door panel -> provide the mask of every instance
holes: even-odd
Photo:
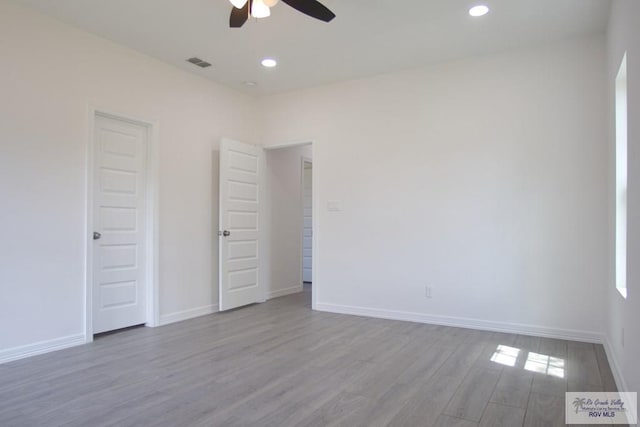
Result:
[[[261,207],[263,194],[264,155],[262,149],[251,145],[225,139],[221,142],[220,155],[220,249],[219,306],[221,311],[265,300],[261,277],[260,248],[263,232]]]
[[[94,184],[93,193],[94,231],[100,233],[100,239],[94,240],[93,261],[93,334],[144,323],[146,319],[145,302],[146,272],[146,233],[145,226],[146,174],[146,163],[148,131],[146,127],[124,121],[97,115],[95,119],[94,152]]]
[[[303,180],[303,208],[304,212],[303,223],[303,282],[312,282],[312,208],[312,163],[304,161]]]

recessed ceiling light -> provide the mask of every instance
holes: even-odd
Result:
[[[253,87],[257,85],[257,83],[253,81],[245,81],[242,83],[246,86]]]
[[[277,61],[274,59],[270,58],[266,58],[262,60],[261,63],[264,67],[271,68],[276,66],[277,65]]]
[[[477,17],[482,16],[488,13],[489,12],[489,8],[485,5],[478,5],[469,9],[469,14],[474,17]]]

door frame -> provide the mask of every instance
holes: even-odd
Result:
[[[305,218],[304,211],[305,211],[304,204],[305,170],[305,163],[310,163],[312,170],[312,246],[313,244],[313,176],[313,161],[311,157],[301,156],[301,210],[302,226],[300,231],[301,247],[300,279],[301,286],[304,286],[304,216]],[[312,282],[313,284],[313,248],[312,250]],[[313,286],[312,289],[313,292]]]
[[[317,144],[314,139],[306,139],[302,140],[278,143],[270,145],[264,145],[263,148],[267,151],[284,148],[296,147],[304,145],[312,145],[312,161],[313,165],[312,172],[312,262],[312,309],[316,311],[319,297],[319,292],[321,287],[320,278],[317,267],[318,263],[318,239],[320,235],[320,221],[318,221],[319,203],[318,204],[319,197],[317,187],[319,173],[317,165],[318,165]],[[302,279],[302,273],[300,278]]]
[[[93,258],[94,254],[92,234],[94,229],[94,212],[93,205],[94,201],[95,129],[95,118],[99,116],[130,123],[147,128],[146,176],[145,178],[146,204],[145,214],[146,264],[145,302],[146,318],[145,326],[154,327],[159,325],[159,301],[158,282],[159,274],[158,268],[159,244],[158,234],[159,229],[158,176],[158,135],[159,125],[158,121],[141,118],[128,114],[124,114],[107,109],[89,106],[88,121],[87,149],[85,173],[85,191],[86,195],[85,220],[83,239],[85,243],[85,270],[84,338],[86,343],[93,342]]]

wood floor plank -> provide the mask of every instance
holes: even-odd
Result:
[[[498,404],[522,408],[526,408],[531,390],[533,379],[533,374],[525,371],[519,371],[503,370],[501,376],[491,397],[490,402]]]
[[[535,393],[531,393],[525,417],[524,427],[558,427],[565,426],[565,399],[564,397]]]
[[[522,426],[525,415],[525,408],[519,408],[491,403],[489,403],[486,409],[479,425],[481,427],[513,427]]]
[[[422,349],[417,359],[410,365],[396,378],[395,383],[406,384],[414,382],[424,382],[428,380],[440,369],[453,353],[453,349],[438,344]]]
[[[386,390],[378,399],[368,398],[367,405],[361,410],[353,414],[339,425],[353,427],[385,427],[389,425],[396,414],[402,409],[409,398],[416,392],[412,385],[396,384]]]
[[[618,391],[612,371],[608,362],[608,359],[604,348],[602,344],[594,345],[596,356],[597,361],[601,377],[603,387],[603,391],[610,392],[616,392]]]
[[[370,399],[359,395],[342,391],[298,422],[299,427],[320,427],[338,425],[344,424],[352,417],[359,412],[363,411],[370,403]]]
[[[516,339],[514,343],[514,347],[518,348],[524,351],[533,352],[538,352],[541,340],[540,337],[529,336],[523,335],[517,335]]]
[[[444,410],[464,378],[457,376],[449,376],[438,373],[419,388],[416,393],[412,394],[398,411],[391,419],[388,425],[394,427],[433,426],[438,418]]]
[[[477,427],[478,423],[473,422],[466,420],[445,415],[440,415],[436,421],[434,427]]]
[[[567,382],[567,392],[603,392],[604,388],[601,386],[593,385],[582,383]]]
[[[483,343],[468,343],[465,345],[458,345],[451,355],[438,371],[438,374],[451,377],[464,377],[471,368],[476,362],[487,346]]]
[[[394,352],[388,354],[386,359],[382,359],[376,362],[369,363],[360,371],[356,377],[349,382],[345,389],[348,392],[377,399],[391,387],[403,373],[419,359],[420,354],[416,344],[408,343],[405,346],[394,349]]]
[[[564,396],[567,390],[567,382],[565,378],[561,378],[539,374],[535,374],[533,378],[532,389],[532,393],[546,394],[558,396]]]
[[[491,397],[499,380],[501,371],[500,370],[484,368],[473,368],[458,389],[449,403],[444,414],[476,422],[480,421],[485,408]]]
[[[580,384],[598,386],[602,387],[602,382],[598,364],[595,351],[593,344],[586,343],[568,342],[567,380],[575,384]]]
[[[494,332],[491,337],[493,341],[497,345],[504,345],[508,346],[513,347],[518,335],[509,333],[498,332]]]
[[[557,358],[560,358],[566,361],[567,359],[567,341],[563,340],[547,338],[540,338],[540,342],[538,351],[539,353]]]

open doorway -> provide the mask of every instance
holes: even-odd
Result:
[[[304,291],[305,303],[311,305],[312,294],[311,285],[313,281],[313,194],[312,143],[270,149],[266,149],[266,160],[268,199],[268,260],[269,268],[267,284],[267,299],[279,297]]]

